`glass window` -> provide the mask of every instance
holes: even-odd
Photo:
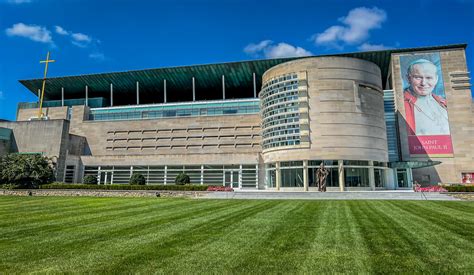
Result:
[[[369,169],[367,168],[345,168],[344,170],[345,182],[345,186],[348,187],[369,187]]]
[[[281,176],[281,187],[303,187],[303,169],[301,168],[295,168],[291,169],[284,169],[280,170]]]
[[[344,165],[361,166],[368,166],[369,164],[369,162],[368,161],[356,160],[344,160],[343,163]]]
[[[375,187],[380,188],[381,188],[385,187],[385,183],[384,170],[382,169],[374,169],[374,175],[375,183]]]

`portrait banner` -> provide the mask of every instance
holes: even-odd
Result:
[[[465,184],[473,184],[474,182],[474,173],[462,173],[462,183]]]
[[[453,150],[448,115],[448,104],[446,97],[439,53],[426,53],[400,56],[400,72],[403,85],[403,95],[405,111],[405,122],[408,135],[408,143],[410,156],[417,157],[425,156],[432,157],[453,157]]]

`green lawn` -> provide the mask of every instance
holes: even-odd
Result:
[[[0,197],[0,273],[45,272],[139,272],[143,273],[156,272],[193,273],[200,272],[229,273],[362,272],[474,272],[474,202],[394,201],[324,201],[204,200],[148,198],[23,197]]]

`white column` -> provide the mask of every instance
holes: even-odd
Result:
[[[168,184],[167,183],[167,166],[165,166],[164,177],[164,185]]]
[[[101,170],[101,166],[98,167],[97,181],[99,185],[101,184],[100,179]]]
[[[340,191],[344,191],[345,182],[344,171],[343,164],[343,160],[338,160],[338,167],[339,183],[339,187]]]
[[[280,162],[276,162],[275,166],[276,170],[276,190],[279,191],[280,191],[281,181],[281,175],[280,166]]]
[[[41,89],[38,89],[38,104],[40,102],[41,94]]]
[[[258,97],[257,96],[256,85],[256,75],[257,74],[253,73],[253,88],[254,98]]]
[[[61,106],[64,107],[64,87],[62,87],[61,90]]]
[[[136,103],[137,105],[141,104],[139,102],[139,83],[137,80],[136,85]]]
[[[192,77],[192,87],[193,97],[193,101],[197,100],[196,99],[195,92],[195,77]]]
[[[222,75],[222,89],[223,99],[225,99],[225,77],[226,76]]]
[[[113,104],[113,85],[111,82],[110,87],[110,99],[111,97],[110,101],[110,105],[112,108]]]
[[[164,103],[168,102],[167,101],[167,85],[166,80],[165,78],[163,83],[164,87]]]
[[[258,189],[259,183],[258,181],[259,177],[259,173],[258,164],[255,165],[256,171],[256,180],[255,178],[256,182],[255,180],[256,184],[256,189]]]
[[[407,180],[407,184],[408,188],[413,188],[413,180],[412,169],[410,168],[406,168]]]
[[[369,185],[372,191],[375,191],[375,179],[374,166],[373,168],[374,163],[373,161],[369,161]]]
[[[308,191],[309,190],[308,173],[308,160],[303,160],[303,179],[304,187],[304,191]]]
[[[204,181],[204,165],[201,165],[201,175],[200,184],[203,185]]]
[[[88,87],[86,84],[85,89],[85,106],[88,106]]]
[[[240,165],[239,168],[238,183],[239,181],[239,188],[242,188],[242,165]]]

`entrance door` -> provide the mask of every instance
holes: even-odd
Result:
[[[104,185],[108,184],[112,184],[112,172],[108,171],[101,171],[100,174],[100,179],[99,184],[104,184]]]
[[[398,188],[408,188],[409,186],[407,174],[406,170],[398,170],[397,173]]]
[[[234,189],[238,189],[240,188],[239,181],[239,171],[237,170],[225,170],[225,179],[224,186],[228,187],[232,187]]]

